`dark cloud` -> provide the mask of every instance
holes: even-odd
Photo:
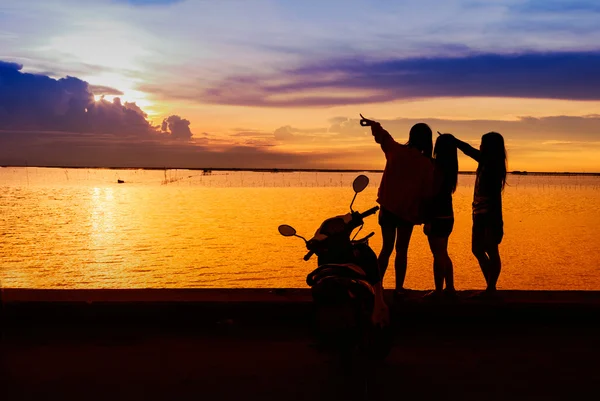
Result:
[[[204,91],[202,100],[219,104],[283,107],[347,105],[434,97],[461,97],[465,96],[535,98],[579,100],[600,100],[600,52],[550,52],[546,53],[512,54],[477,54],[455,57],[416,58],[369,61],[359,58],[330,60],[306,65],[271,75],[255,76],[232,76]],[[179,93],[169,93],[173,96],[197,97],[197,88],[182,89]],[[313,95],[317,91],[326,95]]]
[[[160,168],[165,167],[180,168],[299,168],[309,165],[323,168],[335,161],[336,153],[332,152],[320,155],[318,160],[313,160],[310,154],[299,154],[274,150],[268,142],[253,142],[238,146],[224,145],[216,146],[212,141],[206,144],[206,139],[202,138],[195,141],[193,146],[185,142],[172,141],[167,143],[159,139],[137,138],[115,138],[109,135],[37,132],[0,132],[0,164],[52,166],[126,167]]]
[[[89,85],[88,83],[77,78],[68,76],[57,80],[41,74],[22,73],[22,64],[0,62],[0,130],[23,131],[58,131],[80,133],[109,134],[116,136],[129,136],[146,137],[159,136],[162,132],[147,120],[147,115],[135,103],[123,102],[118,97],[110,101],[103,98],[95,102],[94,94],[118,95],[123,93],[113,88]],[[178,116],[172,116],[165,119],[166,125],[165,130],[171,139],[188,140],[192,137],[188,121]]]
[[[187,119],[183,119],[179,116],[173,115],[163,120],[161,128],[162,132],[168,133],[171,138],[181,140],[189,140],[193,137],[189,127],[190,123]]]
[[[600,4],[596,1],[568,0],[528,0],[530,1],[521,2],[509,6],[509,10],[522,13],[535,13],[536,16],[542,13],[559,14],[563,15],[571,13],[600,13]]]

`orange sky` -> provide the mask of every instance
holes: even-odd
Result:
[[[29,163],[76,164],[91,160],[120,165],[174,165],[184,160],[187,167],[230,167],[382,168],[384,161],[368,130],[358,126],[358,113],[381,121],[398,141],[405,141],[411,124],[424,120],[436,131],[451,132],[477,146],[481,134],[493,130],[505,135],[511,170],[600,172],[600,48],[599,10],[594,2],[494,0],[480,4],[459,0],[441,3],[430,0],[380,3],[376,9],[359,0],[316,2],[255,1],[252,5],[235,2],[199,2],[180,0],[106,0],[82,3],[69,0],[16,2],[0,1],[0,61],[10,63],[3,82],[22,83],[23,99],[6,91],[0,95],[0,142],[5,145],[0,153],[0,164],[26,159]],[[106,102],[88,122],[68,121],[65,104],[73,105],[73,94],[66,77],[76,77],[90,86],[77,88],[84,99],[89,91],[98,102],[104,94]],[[31,75],[53,78],[56,100],[48,99],[42,82]],[[152,126],[136,118],[125,124],[132,112],[143,113]],[[70,134],[45,138],[44,133],[65,130]],[[475,168],[469,160],[460,159],[463,171]],[[165,119],[175,114],[177,123],[160,127]],[[119,158],[109,151],[117,142],[122,149]],[[57,149],[52,155],[43,150],[50,141]],[[113,113],[106,125],[101,113]],[[127,135],[141,127],[144,134]],[[34,136],[17,134],[36,131]],[[25,99],[37,99],[33,106]]]

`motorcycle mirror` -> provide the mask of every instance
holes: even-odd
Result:
[[[361,192],[368,186],[369,182],[369,178],[365,175],[358,175],[353,182],[353,189],[356,193],[360,193]]]
[[[280,225],[278,228],[279,233],[283,236],[289,237],[290,236],[295,236],[296,234],[296,230],[292,227],[288,225]]]
[[[360,175],[355,178],[352,185],[355,193],[350,206],[350,210],[353,212],[353,211],[352,207],[358,193],[362,192],[368,185],[369,181],[369,178],[365,175]]]

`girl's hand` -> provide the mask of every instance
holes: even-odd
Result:
[[[367,119],[361,114],[359,114],[361,118],[360,123],[360,125],[365,127],[368,126],[380,125],[379,123],[373,120]]]
[[[456,138],[453,134],[447,133],[442,133],[439,131],[437,131],[439,137],[440,136],[445,135],[450,137],[456,140]]]

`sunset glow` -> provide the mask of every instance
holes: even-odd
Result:
[[[491,1],[479,4],[463,1],[439,2],[382,2],[375,8],[360,0],[297,4],[272,0],[253,2],[136,1],[108,0],[85,4],[64,0],[48,3],[38,0],[18,3],[0,0],[0,73],[28,90],[27,98],[46,97],[35,76],[53,79],[55,98],[37,102],[44,110],[26,103],[17,103],[21,111],[10,115],[30,116],[25,121],[7,120],[0,123],[0,140],[11,134],[10,145],[0,149],[0,164],[77,164],[68,148],[85,139],[79,133],[110,134],[94,138],[96,157],[104,158],[104,166],[128,164],[128,160],[103,152],[111,148],[111,141],[128,142],[131,150],[146,146],[149,140],[178,139],[178,150],[165,146],[152,160],[139,158],[140,167],[160,164],[179,167],[184,153],[185,167],[282,167],[293,154],[296,168],[382,168],[379,152],[368,131],[358,125],[359,112],[381,121],[399,141],[405,141],[410,125],[421,120],[430,124],[435,131],[451,132],[475,144],[486,131],[499,130],[508,141],[511,170],[600,172],[600,84],[597,72],[600,67],[600,12],[594,2]],[[88,125],[62,120],[73,96],[87,97],[90,92],[97,105],[104,98],[103,110],[84,105],[91,116]],[[58,152],[39,158],[34,150],[48,131],[65,132]],[[164,119],[174,115],[182,131],[162,131]],[[243,148],[245,156],[232,166],[226,150]],[[0,96],[0,105],[7,109],[16,97],[5,91]],[[57,117],[52,125],[32,117],[49,113]],[[19,131],[40,132],[32,137],[16,136]],[[467,159],[461,160],[461,166],[472,168]],[[70,86],[77,85],[77,95]]]

